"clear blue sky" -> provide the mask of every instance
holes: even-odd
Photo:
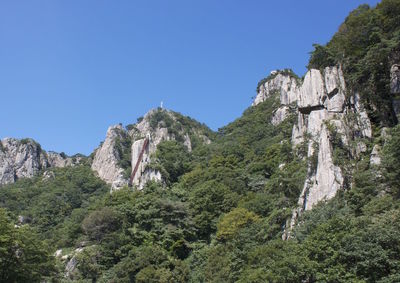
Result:
[[[73,0],[13,1],[0,0],[0,137],[33,137],[47,150],[63,151],[68,154],[81,153],[90,154],[104,138],[108,126],[117,123],[129,124],[164,100],[165,107],[182,113],[205,123],[213,129],[218,129],[238,117],[251,103],[258,81],[274,69],[290,67],[299,75],[303,76],[313,43],[326,43],[350,11],[363,3],[374,5],[379,1],[365,0],[338,0],[332,1],[310,0],[301,1],[235,0],[154,0],[132,1]]]

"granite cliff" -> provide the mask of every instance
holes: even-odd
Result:
[[[21,178],[29,178],[34,176],[42,170],[45,170],[52,167],[63,167],[77,164],[82,160],[82,156],[78,155],[73,157],[67,157],[64,153],[48,152],[44,151],[39,144],[32,139],[25,139],[5,138],[0,141],[0,185],[12,183]]]
[[[257,105],[273,94],[279,94],[280,106],[274,112],[271,123],[278,125],[290,114],[290,109],[294,110],[297,116],[297,122],[293,125],[292,134],[292,144],[293,148],[306,144],[308,164],[307,175],[298,203],[298,207],[294,211],[291,219],[287,226],[293,227],[298,217],[303,211],[312,209],[317,203],[333,198],[340,189],[351,187],[352,169],[343,165],[335,154],[335,149],[339,146],[346,149],[352,159],[357,159],[361,153],[370,152],[372,165],[380,165],[380,146],[376,145],[371,149],[366,145],[373,137],[371,122],[357,92],[352,92],[346,88],[345,78],[342,71],[341,66],[330,66],[322,70],[312,69],[307,72],[302,81],[290,71],[273,71],[269,77],[261,82],[253,106]],[[399,65],[393,65],[391,69],[391,93],[393,97],[393,108],[395,113],[399,115],[399,104],[396,98],[399,93]]]
[[[149,165],[157,149],[157,147],[161,142],[171,140],[176,140],[182,143],[186,147],[188,151],[192,151],[193,142],[210,143],[210,139],[207,137],[205,127],[191,119],[183,116],[175,112],[159,108],[151,110],[135,124],[128,125],[126,129],[119,125],[109,127],[105,140],[98,149],[95,149],[92,169],[97,172],[98,176],[112,186],[112,190],[118,189],[124,186],[134,186],[141,190],[149,180],[162,181],[162,176],[160,172]]]

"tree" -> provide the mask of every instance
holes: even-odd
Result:
[[[243,228],[250,223],[259,221],[259,217],[254,213],[244,208],[235,208],[230,212],[223,216],[219,223],[217,225],[218,230],[216,235],[218,240],[228,240],[234,236],[238,231],[239,229]]]
[[[102,239],[104,235],[110,232],[117,230],[120,226],[120,219],[118,214],[108,207],[104,207],[100,209],[92,212],[84,219],[82,223],[82,227],[85,232],[89,237],[91,239],[98,241]]]
[[[49,253],[49,248],[42,242],[38,238],[35,232],[27,226],[18,228],[13,225],[4,209],[0,208],[0,282],[39,282],[47,277],[55,274],[55,265],[54,258]]]

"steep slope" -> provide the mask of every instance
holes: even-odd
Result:
[[[307,157],[314,160],[309,163],[307,177],[299,201],[299,209],[296,213],[310,209],[321,200],[333,198],[337,191],[346,186],[342,170],[334,160],[333,151],[333,145],[331,139],[333,135],[340,135],[341,146],[345,147],[355,143],[356,147],[352,153],[351,158],[356,158],[360,152],[367,150],[365,140],[372,138],[371,124],[361,104],[357,93],[345,97],[346,91],[345,80],[340,66],[325,67],[323,72],[313,69],[307,72],[302,82],[295,78],[291,71],[277,71],[263,82],[253,104],[256,105],[276,91],[280,94],[280,107],[275,110],[271,122],[276,125],[283,121],[286,116],[280,113],[286,113],[291,105],[296,109],[297,121],[293,126],[291,141],[294,147],[306,142],[307,150]]]
[[[121,140],[129,139],[125,131],[121,125],[116,125],[108,128],[105,141],[101,145],[95,152],[94,158],[92,164],[92,170],[96,171],[99,177],[106,182],[112,185],[113,188],[118,188],[128,184],[128,182],[124,174],[124,170],[122,168],[119,164],[120,160],[123,158],[122,151],[118,151],[121,147]],[[126,150],[127,145],[125,145],[123,149]]]
[[[382,162],[380,156],[381,146],[375,141],[382,131],[381,139],[385,139],[386,127],[396,125],[399,114],[399,78],[400,42],[398,26],[400,22],[395,1],[384,1],[372,10],[365,4],[352,12],[332,39],[326,46],[315,45],[315,49],[310,58],[309,69],[301,83],[290,70],[276,71],[259,83],[257,96],[252,105],[259,104],[274,91],[281,94],[281,106],[274,111],[275,115],[271,122],[277,125],[284,117],[289,101],[295,101],[298,118],[293,128],[292,141],[293,147],[307,143],[308,172],[298,203],[298,208],[294,210],[289,226],[293,228],[299,215],[304,211],[312,209],[319,201],[332,199],[340,189],[350,189],[354,184],[354,172],[359,161],[367,155],[371,155],[371,165],[378,165]],[[360,40],[361,36],[367,40]]]
[[[0,185],[12,183],[21,178],[30,178],[36,175],[39,171],[54,167],[64,167],[79,164],[82,160],[82,156],[78,155],[73,157],[67,157],[64,153],[48,152],[44,151],[38,143],[31,139],[22,139],[20,140],[12,138],[6,138],[0,141]]]
[[[159,144],[164,141],[175,140],[183,144],[189,152],[199,144],[207,144],[211,142],[212,132],[205,126],[187,117],[175,112],[159,108],[149,111],[144,117],[139,119],[138,123],[129,126],[125,129],[120,125],[113,126],[108,129],[105,141],[102,144],[94,153],[94,157],[92,165],[92,169],[97,172],[100,178],[112,185],[113,190],[129,185],[142,189],[149,180],[162,181],[162,174],[157,170],[149,166]]]

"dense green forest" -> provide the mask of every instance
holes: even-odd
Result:
[[[382,145],[382,162],[380,166],[371,166],[369,154],[363,154],[355,164],[351,186],[326,203],[322,203],[302,215],[289,240],[282,240],[286,223],[296,205],[306,177],[307,164],[314,161],[306,156],[306,143],[293,148],[291,143],[292,127],[297,117],[294,112],[282,123],[275,127],[270,123],[273,112],[279,105],[278,93],[256,106],[247,109],[240,118],[210,135],[212,144],[197,143],[190,153],[179,140],[164,141],[159,145],[152,165],[163,173],[163,183],[150,182],[141,192],[129,187],[110,193],[110,187],[94,175],[90,167],[90,159],[77,166],[49,170],[44,174],[31,179],[23,179],[0,188],[0,282],[265,282],[400,282],[400,127],[395,116],[386,108],[390,100],[388,87],[390,64],[400,59],[400,0],[383,0],[375,9],[362,5],[350,14],[328,45],[316,45],[310,59],[309,68],[321,68],[338,63],[342,64],[351,89],[359,91],[368,108],[376,133],[384,126],[390,126],[387,140],[383,142],[378,134],[370,143]],[[77,268],[65,277],[65,257],[77,249],[81,250],[75,257]],[[52,255],[60,248],[63,252],[59,258]],[[183,125],[194,123],[182,116]]]

